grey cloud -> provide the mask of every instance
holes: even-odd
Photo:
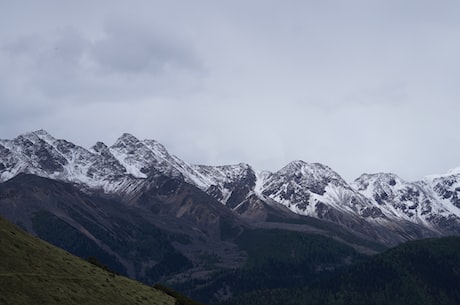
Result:
[[[168,73],[172,70],[197,70],[201,69],[197,55],[193,53],[192,48],[181,42],[171,37],[167,37],[156,29],[152,29],[144,27],[121,24],[112,21],[107,27],[105,31],[105,37],[94,42],[91,54],[96,62],[103,69],[116,73],[150,73],[155,75],[159,74]]]
[[[108,28],[104,37],[94,40],[87,38],[76,29],[66,28],[50,33],[44,33],[20,37],[2,47],[0,54],[6,67],[0,75],[1,79],[8,84],[21,81],[22,86],[37,90],[46,97],[67,100],[91,101],[110,98],[115,102],[121,98],[134,100],[147,96],[176,94],[193,90],[202,77],[203,71],[197,56],[188,46],[170,37],[166,38],[147,28],[126,26],[122,24],[114,24]]]
[[[384,104],[396,106],[405,103],[409,103],[409,94],[408,89],[406,84],[402,82],[391,81],[387,83],[379,84],[379,86],[368,88],[361,88],[360,91],[356,91],[344,96],[344,101],[344,105],[357,104],[364,107],[376,104]]]
[[[433,2],[428,0],[324,1],[154,1],[141,0],[130,3],[107,1],[80,1],[69,10],[61,1],[46,0],[36,4],[0,4],[0,105],[0,137],[14,136],[24,131],[44,128],[56,135],[88,146],[99,140],[110,143],[123,132],[130,132],[141,138],[154,138],[162,142],[175,154],[191,163],[220,164],[231,162],[249,162],[259,169],[276,170],[294,159],[326,163],[350,180],[365,172],[394,171],[409,180],[460,165],[459,151],[458,115],[460,111],[458,81],[460,44],[458,40],[460,24],[457,14],[460,1]]]

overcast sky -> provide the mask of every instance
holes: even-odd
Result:
[[[328,165],[350,182],[362,173],[395,172],[405,180],[417,180],[428,174],[441,173],[460,165],[460,1],[393,0],[255,1],[171,1],[136,0],[128,1],[43,1],[0,0],[0,139],[11,139],[24,132],[45,129],[57,138],[64,138],[87,148],[100,140],[110,146],[125,131],[141,139],[157,139],[172,153],[190,163],[214,165],[244,162],[253,165],[256,170],[277,170],[296,158]]]

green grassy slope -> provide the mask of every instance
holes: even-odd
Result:
[[[0,219],[0,304],[12,304],[16,305],[27,304],[93,304],[97,305],[110,304],[165,304],[175,304],[176,300],[163,292],[121,276],[114,275],[49,244],[41,240],[31,236],[1,218]]]

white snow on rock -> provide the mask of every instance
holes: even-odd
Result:
[[[299,160],[291,162],[277,172],[255,171],[250,165],[242,163],[233,165],[212,166],[204,165],[192,165],[169,153],[163,145],[154,140],[140,140],[130,134],[124,133],[110,148],[100,141],[88,150],[65,140],[55,138],[42,129],[21,135],[12,140],[0,140],[0,182],[6,181],[21,173],[28,173],[73,183],[87,190],[101,190],[107,193],[129,193],[139,188],[146,179],[159,174],[184,181],[193,185],[213,196],[223,204],[238,208],[247,199],[254,196],[264,202],[285,206],[295,213],[320,218],[327,218],[338,213],[364,219],[371,222],[389,223],[400,220],[411,222],[435,230],[442,228],[460,228],[460,167],[451,170],[445,174],[428,176],[421,181],[407,182],[392,173],[363,174],[350,185],[329,167],[318,163],[309,163]]]

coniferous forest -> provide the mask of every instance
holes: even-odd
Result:
[[[342,305],[348,304],[361,305],[385,305],[389,304],[398,305],[449,305],[460,304],[460,237],[448,237],[439,239],[429,239],[410,242],[384,252],[363,263],[353,266],[330,278],[321,280],[311,285],[300,288],[270,290],[270,289],[261,290],[221,303],[227,305],[239,304],[256,305],[260,304],[269,305],[281,304]]]

